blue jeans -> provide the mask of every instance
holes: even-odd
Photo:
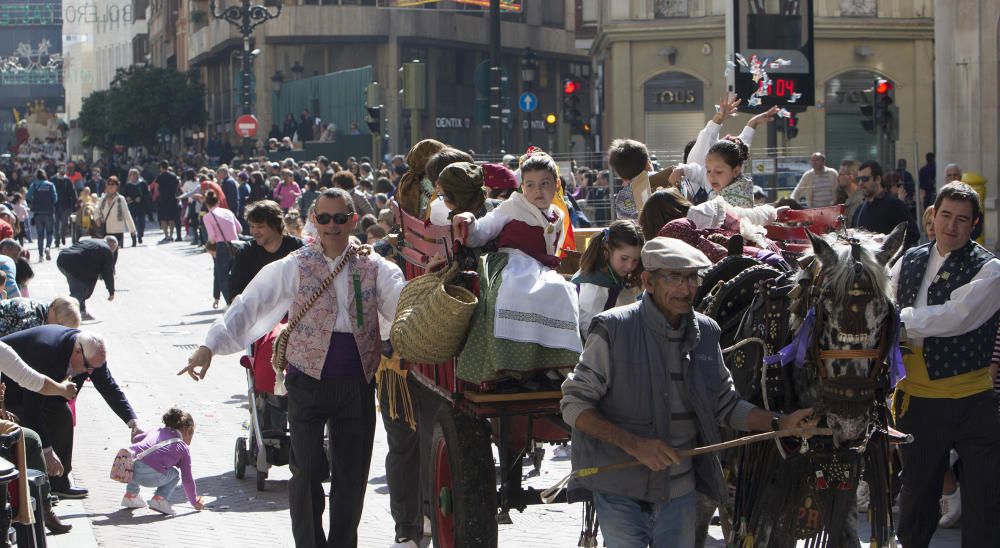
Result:
[[[618,548],[690,548],[694,546],[696,519],[696,494],[692,492],[663,503],[646,503],[622,496],[600,494],[594,492],[594,502],[602,534],[607,546]]]
[[[180,473],[176,467],[172,467],[165,473],[161,473],[140,461],[135,461],[133,475],[133,480],[126,485],[126,493],[133,495],[138,495],[142,486],[147,487],[156,487],[155,495],[167,499],[176,487],[180,479]]]
[[[38,241],[39,259],[41,259],[45,251],[51,247],[53,237],[54,223],[54,218],[52,213],[35,213],[34,220],[36,231],[36,236]]]

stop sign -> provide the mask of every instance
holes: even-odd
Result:
[[[255,116],[247,114],[237,117],[235,124],[235,130],[238,135],[244,138],[250,138],[255,136],[258,130],[258,122]]]

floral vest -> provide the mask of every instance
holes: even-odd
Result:
[[[361,359],[364,372],[368,381],[372,380],[380,360],[381,345],[378,314],[376,281],[378,272],[377,263],[370,257],[371,247],[366,245],[359,247],[357,253],[345,268],[350,276],[348,310],[351,328]],[[320,379],[336,321],[338,308],[337,297],[333,287],[328,287],[289,336],[287,354],[288,363],[307,375],[316,379]],[[290,317],[295,317],[332,271],[319,245],[315,244],[294,251],[299,272],[299,289],[290,311]]]
[[[923,353],[929,378],[935,380],[973,371],[989,366],[1000,312],[977,328],[963,334],[951,337],[929,337],[923,340]],[[936,305],[946,303],[955,289],[970,282],[979,271],[994,255],[971,240],[967,245],[950,253],[934,278],[928,289],[927,305]],[[898,305],[902,308],[913,306],[925,274],[934,243],[932,242],[909,250],[902,259],[898,291]],[[997,296],[982,296],[988,300]]]

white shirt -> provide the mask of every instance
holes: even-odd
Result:
[[[948,301],[938,305],[927,305],[927,296],[929,287],[947,258],[939,253],[935,244],[930,251],[926,270],[913,306],[901,309],[900,320],[905,324],[907,335],[914,346],[921,346],[925,337],[949,337],[963,334],[979,327],[1000,310],[1000,259],[994,258],[984,264],[970,282],[953,290]],[[892,281],[898,288],[902,259],[892,267],[890,274]]]
[[[813,168],[803,174],[791,195],[791,199],[798,201],[804,196],[809,207],[816,208],[829,206],[835,204],[835,192],[838,182],[838,171],[825,165],[821,172],[816,172]]]
[[[0,372],[1,372],[22,387],[33,392],[39,392],[44,385],[45,377],[26,364],[13,349],[5,343],[0,342]]]
[[[231,304],[223,317],[218,319],[209,329],[205,344],[215,354],[232,354],[243,350],[255,340],[271,331],[291,309],[299,288],[299,266],[295,256],[289,255],[264,267],[254,278],[243,292]],[[388,335],[385,322],[390,322],[394,319],[400,293],[406,282],[400,268],[373,252],[368,259],[376,263],[378,271],[376,282],[378,308],[383,339]],[[351,293],[349,269],[345,267],[335,278],[328,291],[333,290],[336,295],[338,311],[334,326],[334,332],[352,333],[348,306]],[[325,258],[331,271],[340,263],[343,253],[335,259]]]
[[[688,199],[692,199],[699,189],[705,189],[707,193],[712,191],[707,182],[704,166],[709,149],[719,140],[719,135],[722,125],[716,124],[713,120],[709,120],[705,127],[699,133],[695,143],[688,155],[687,164],[682,164],[678,166],[685,171],[685,181],[682,188]],[[749,149],[752,145],[755,130],[746,125],[739,136]]]

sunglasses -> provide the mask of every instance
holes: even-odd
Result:
[[[855,178],[856,182],[863,183],[863,182],[867,182],[872,179],[872,176],[856,176]]]
[[[326,213],[317,213],[315,216],[316,224],[325,225],[329,224],[331,220],[338,225],[344,225],[352,218],[353,214],[341,213],[330,214]]]

